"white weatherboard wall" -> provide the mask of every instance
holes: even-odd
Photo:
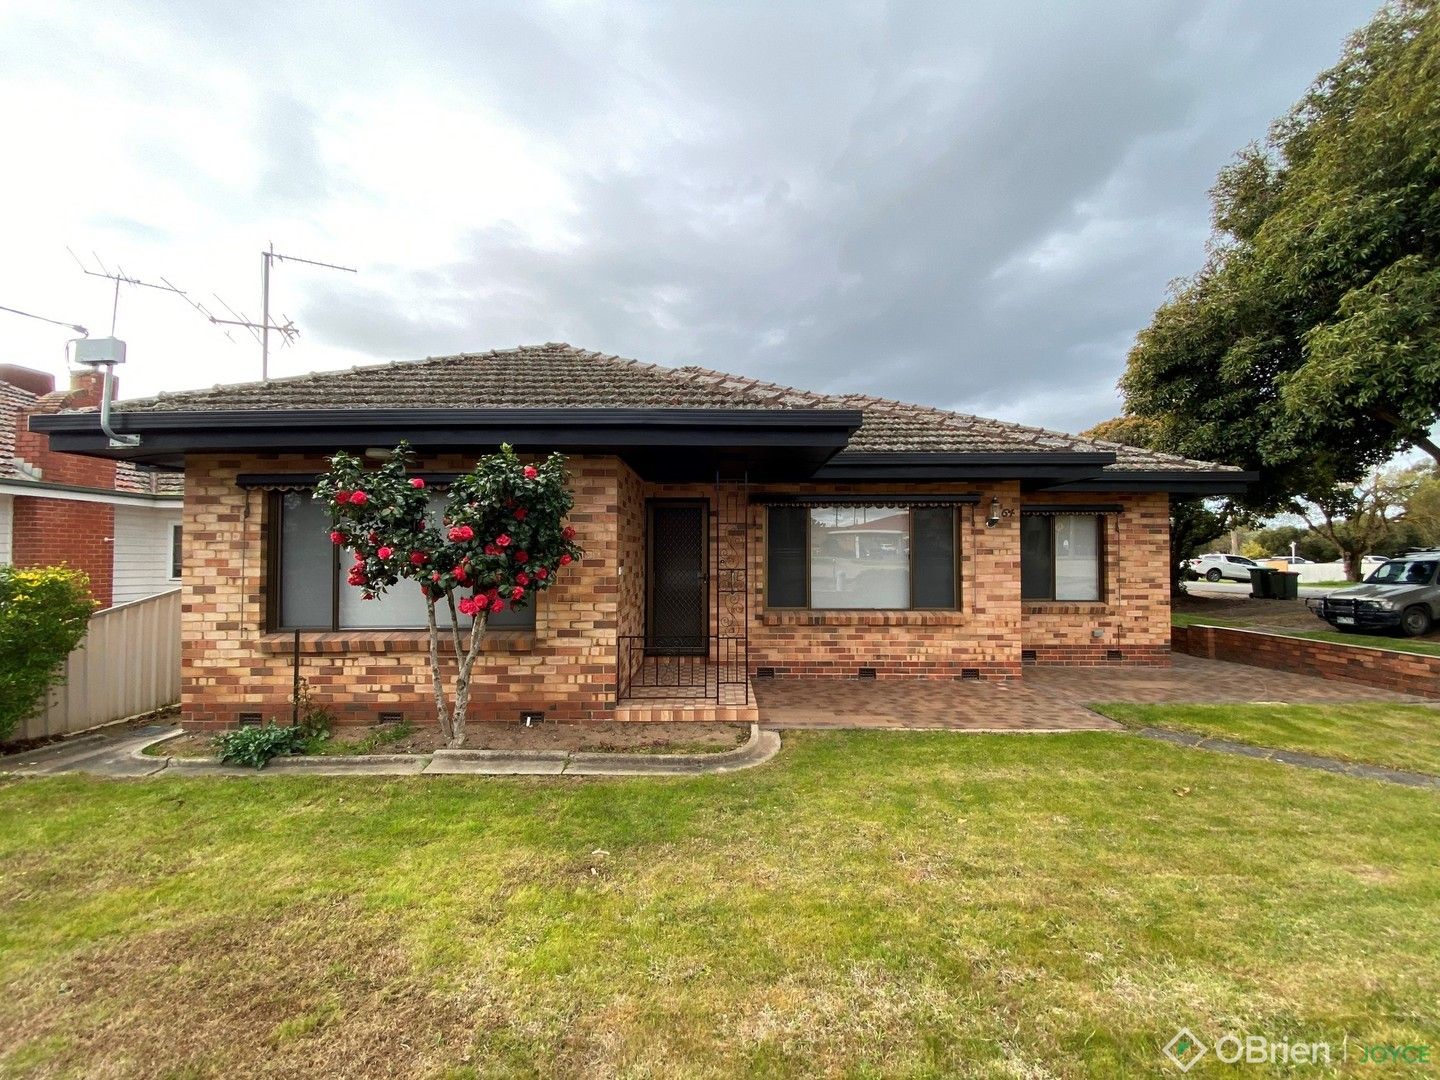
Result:
[[[0,493],[0,564],[10,563],[12,556],[13,510],[13,496]]]
[[[181,521],[180,507],[115,506],[115,517],[113,557],[113,605],[119,605],[174,589],[179,585],[178,580],[171,577],[172,527]]]

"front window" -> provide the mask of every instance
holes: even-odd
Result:
[[[956,518],[954,507],[838,505],[771,506],[768,519],[767,606],[829,610],[955,609],[958,605]]]
[[[312,499],[308,490],[278,493],[273,504],[278,518],[271,555],[274,562],[273,580],[277,595],[271,621],[276,630],[423,629],[427,626],[426,605],[417,583],[403,579],[378,599],[364,601],[361,589],[348,585],[348,552],[329,540],[330,522],[326,507]],[[490,615],[487,626],[497,629],[527,629],[535,626],[535,608],[533,603],[520,611],[510,609]],[[430,511],[437,523],[444,510],[444,495],[432,495]],[[439,625],[450,626],[448,606],[437,605],[436,614]],[[469,626],[470,620],[462,615],[460,624]]]
[[[1371,573],[1366,579],[1367,583],[1394,585],[1420,585],[1429,584],[1438,562],[1431,560],[1399,560],[1386,562]]]
[[[1102,517],[1092,514],[1027,514],[1021,511],[1021,595],[1024,600],[1051,601],[1100,601],[1102,592],[1101,571]]]

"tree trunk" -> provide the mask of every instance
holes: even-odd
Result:
[[[437,718],[442,736],[450,741],[455,737],[441,675],[439,653],[439,635],[434,600],[427,593],[426,601],[429,636],[429,651],[437,713]]]
[[[1347,580],[1358,583],[1362,577],[1362,553],[1357,551],[1343,551],[1343,557]]]
[[[455,748],[462,744],[465,736],[465,725],[470,695],[471,674],[478,655],[488,619],[483,613],[473,619],[467,650],[462,656],[459,651],[459,637],[458,628],[455,636],[457,651],[457,662],[459,669],[456,682],[454,725],[454,733],[450,745]]]

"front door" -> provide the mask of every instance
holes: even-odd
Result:
[[[706,547],[709,506],[703,501],[653,500],[648,503],[646,651],[655,655],[705,655],[708,650],[708,585]]]

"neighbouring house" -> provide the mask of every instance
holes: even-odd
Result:
[[[191,725],[220,726],[287,714],[296,663],[316,698],[347,722],[432,715],[422,601],[410,586],[369,603],[345,583],[344,560],[327,538],[327,518],[309,492],[329,453],[341,448],[376,458],[403,438],[417,448],[420,474],[436,488],[504,441],[537,456],[556,449],[569,456],[576,504],[571,519],[587,554],[530,610],[508,615],[487,638],[474,715],[512,720],[529,710],[564,719],[747,719],[754,716],[752,680],[787,677],[1021,679],[1026,664],[1166,664],[1169,657],[1169,498],[1241,491],[1248,477],[1233,468],[875,397],[812,393],[693,367],[670,368],[550,344],[171,394],[120,404],[116,426],[143,439],[137,448],[111,449],[92,411],[69,411],[32,420],[57,450],[184,471],[183,708]]]
[[[0,562],[30,567],[66,564],[89,574],[92,596],[102,609],[180,587],[183,478],[172,471],[102,458],[58,452],[28,424],[32,417],[99,405],[102,378],[91,370],[73,375],[69,389],[57,391],[51,374],[13,365],[0,365]]]

